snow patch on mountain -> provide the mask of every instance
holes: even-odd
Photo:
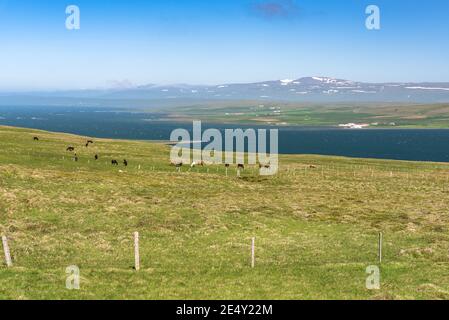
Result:
[[[436,90],[449,91],[449,88],[433,87],[422,87],[416,86],[418,87],[405,87],[406,89],[413,90]]]
[[[281,84],[281,85],[285,86],[290,84],[290,83],[294,82],[294,80],[286,79],[282,80],[280,80]]]

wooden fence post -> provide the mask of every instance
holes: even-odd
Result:
[[[254,268],[255,268],[255,238],[252,238],[251,255],[251,267]]]
[[[2,241],[5,257],[7,267],[12,267],[12,263],[9,246],[8,245],[7,237],[6,236],[2,236]]]
[[[378,252],[379,258],[379,262],[381,265],[382,261],[382,256],[383,252],[382,254],[383,242],[383,234],[381,231],[379,234],[379,242],[378,246],[379,254]]]
[[[134,244],[135,262],[135,270],[138,271],[140,270],[140,261],[139,244],[139,232],[135,232],[134,235]]]

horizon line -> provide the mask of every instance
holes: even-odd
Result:
[[[58,88],[54,87],[40,88],[34,88],[4,89],[0,88],[0,93],[4,94],[27,93],[37,93],[73,91],[104,91],[125,90],[140,89],[146,87],[180,87],[184,86],[199,87],[214,87],[222,85],[243,85],[256,84],[270,82],[280,82],[287,81],[291,82],[302,79],[310,78],[314,78],[349,81],[354,83],[375,84],[418,84],[429,83],[433,84],[444,83],[449,83],[449,81],[431,81],[427,80],[415,81],[367,81],[353,80],[341,77],[319,76],[303,76],[298,78],[287,78],[270,80],[250,81],[246,82],[242,81],[231,82],[233,81],[209,84],[193,83],[178,83],[174,82],[166,83],[153,83],[149,82],[140,84],[135,84],[127,79],[120,81],[105,81],[108,82],[117,82],[117,84],[129,82],[129,86],[124,85],[122,86],[118,85],[89,87],[83,87],[75,88],[77,87]]]

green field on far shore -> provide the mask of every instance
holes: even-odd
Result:
[[[367,124],[372,128],[449,128],[449,104],[423,104],[365,103],[330,103],[326,104],[312,103],[296,103],[261,101],[217,101],[215,102],[206,102],[175,107],[176,108],[163,110],[168,113],[167,118],[171,120],[181,120],[190,121],[194,119],[198,119],[209,122],[224,123],[232,123],[261,124],[287,126],[329,126],[333,127],[343,124],[352,123]]]

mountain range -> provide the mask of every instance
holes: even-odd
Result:
[[[26,94],[53,97],[111,99],[177,100],[181,99],[202,100],[269,100],[299,102],[342,102],[346,101],[359,102],[399,102],[422,103],[444,103],[449,102],[449,82],[441,83],[369,83],[324,77],[305,77],[294,80],[289,79],[251,83],[212,85],[189,85],[185,84],[175,85],[157,85],[153,84],[141,86],[131,86],[100,90],[88,90],[66,91]]]

